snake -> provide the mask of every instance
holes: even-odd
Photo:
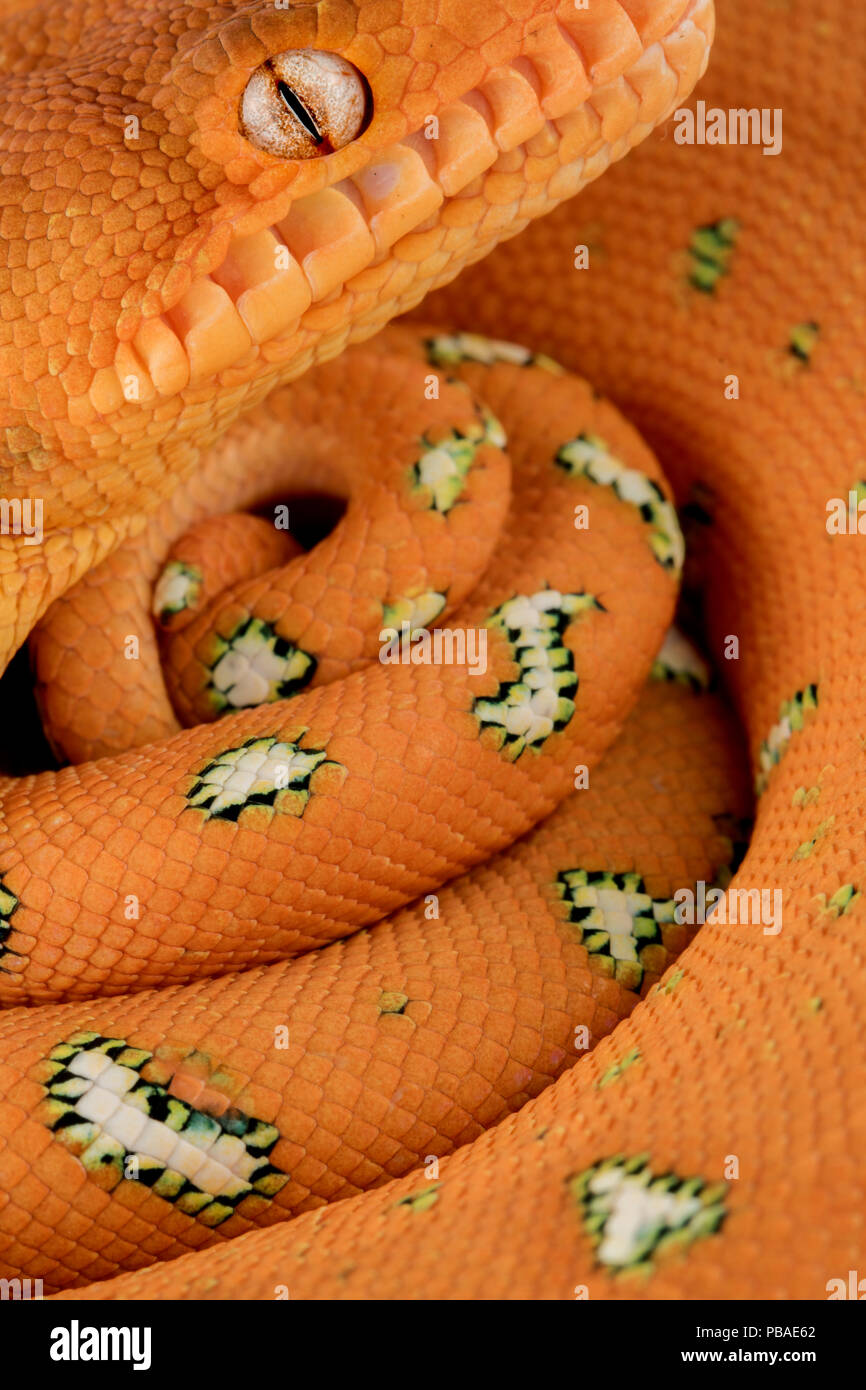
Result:
[[[854,88],[865,23],[834,0],[752,5],[710,0],[504,0],[500,3],[126,4],[101,3],[46,17],[41,6],[3,5],[3,519],[3,605],[4,661],[26,640],[55,767],[5,779],[0,854],[0,1259],[5,1277],[40,1279],[57,1298],[822,1298],[862,1257],[862,850],[859,842],[858,423],[863,420],[856,186],[857,114],[835,95]],[[783,111],[783,149],[681,143],[670,124],[698,81],[705,106]],[[346,511],[311,550],[279,533],[304,489],[336,497]],[[746,922],[677,910],[715,891],[717,903],[779,897],[784,912]],[[445,635],[464,661],[427,657]],[[853,536],[827,524],[836,497]]]

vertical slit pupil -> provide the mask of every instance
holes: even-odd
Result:
[[[303,126],[317,144],[322,142],[323,137],[318,128],[313,117],[297,96],[285,82],[278,80],[277,86],[279,94],[287,107]]]

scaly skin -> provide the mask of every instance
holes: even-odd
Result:
[[[614,872],[629,871],[637,855],[653,897],[670,904],[676,864],[694,881],[727,867],[746,797],[727,769],[731,731],[689,686],[660,690],[596,799],[578,795],[521,850],[383,923],[382,910],[431,888],[536,822],[614,735],[659,645],[676,596],[678,526],[667,503],[658,499],[648,518],[613,489],[553,462],[564,441],[600,437],[632,482],[649,488],[657,466],[629,425],[583,384],[545,364],[483,367],[485,399],[505,424],[514,471],[512,511],[498,532],[509,481],[494,418],[457,382],[424,408],[427,438],[448,418],[481,440],[451,513],[430,510],[430,487],[406,487],[407,459],[419,428],[404,392],[425,368],[425,334],[389,329],[375,354],[359,348],[289,392],[295,417],[315,388],[314,423],[337,410],[343,390],[362,419],[376,407],[383,463],[371,456],[346,518],[324,546],[255,582],[256,602],[293,639],[291,593],[307,598],[318,571],[355,577],[355,649],[363,657],[363,618],[386,532],[393,597],[413,578],[426,593],[449,546],[460,551],[452,593],[457,600],[497,542],[497,554],[448,627],[473,629],[522,603],[529,616],[488,628],[490,668],[476,677],[460,669],[364,666],[288,703],[235,715],[123,756],[24,781],[9,802],[10,826],[20,848],[3,881],[21,904],[8,914],[2,989],[8,1001],[75,999],[58,1009],[10,1010],[3,1025],[44,1030],[1,1071],[0,1182],[9,1196],[0,1217],[4,1265],[58,1290],[230,1237],[404,1172],[433,1149],[443,1153],[541,1088],[575,1057],[575,1027],[586,1025],[589,1048],[659,975],[688,937],[669,913],[621,958],[601,950],[561,903],[571,869],[594,869],[600,851],[592,836],[625,769],[636,802],[655,792],[655,761],[640,745],[670,736],[691,788],[677,812],[685,849],[659,868],[635,828]],[[195,741],[206,736],[216,755],[251,731],[278,732],[289,717],[329,758],[310,778],[309,802],[293,814],[246,806],[236,821],[208,821],[192,806],[173,819],[172,782],[154,777],[161,758],[200,766]],[[211,1168],[206,1207],[120,1160],[119,1142],[133,1155],[178,1142],[169,1120],[209,1125],[238,1111],[271,1128],[264,1185],[228,1206],[213,1200],[227,1174]],[[94,1023],[136,1048],[142,1082],[162,1088],[148,1116],[125,1103],[114,1118],[85,1113],[81,1081],[60,1075],[59,1042],[93,1039]],[[553,729],[520,751],[520,731],[507,727],[504,745],[483,710],[526,661],[527,682],[547,647],[532,618],[565,613],[549,657],[573,698]],[[221,450],[191,488],[181,487],[147,531],[159,568],[200,489],[238,501],[251,486],[230,450]],[[286,955],[376,921],[372,942],[381,1027],[362,1032],[370,981],[353,1004],[365,943],[257,972],[224,972]],[[467,1068],[466,1012],[456,1001],[474,991],[479,950],[496,951],[503,907],[513,917],[514,985],[494,975],[472,1011],[476,1061]],[[239,563],[208,567],[209,539],[225,546],[241,523],[233,517],[192,527],[179,549],[203,566],[203,593],[218,575],[233,580]],[[136,827],[142,832],[116,877],[112,903],[75,896],[75,879],[94,850],[93,879]],[[326,653],[344,645],[337,583],[314,606]],[[487,894],[493,901],[475,918],[480,944],[456,940],[444,975],[437,943]],[[92,622],[73,653],[87,667],[105,636],[98,603],[90,602]],[[83,609],[74,592],[56,604],[46,625],[58,640]],[[373,1043],[363,1085],[347,1073],[341,1021],[348,1006],[354,1064]],[[552,932],[536,971],[527,971],[539,912]],[[53,1194],[52,1233],[33,1208],[34,1182]],[[263,564],[275,557],[265,523],[246,518],[247,544],[263,537]],[[402,389],[391,397],[399,419],[391,426],[382,392],[397,365]],[[219,974],[210,987],[126,992]],[[123,995],[108,1025],[108,1001],[78,1002],[95,994]],[[222,1157],[243,1160],[240,1137],[233,1133]],[[124,797],[105,797],[107,779],[126,780]],[[574,528],[575,507],[591,514],[589,533]],[[174,1161],[185,1172],[197,1152],[188,1145]],[[111,598],[109,579],[83,593]],[[351,411],[341,424],[351,440],[358,426]],[[129,920],[122,909],[131,891],[139,909]],[[385,1102],[388,1134],[375,1134]],[[260,1027],[265,1006],[278,1024]],[[151,797],[169,792],[158,815]]]
[[[641,139],[692,88],[705,62],[712,21],[711,1],[664,0],[636,30],[626,11],[646,12],[644,1],[603,0],[587,14],[560,0],[383,4],[328,0],[278,10],[264,0],[243,7],[179,0],[174,5],[110,0],[68,5],[58,26],[47,26],[41,8],[4,7],[5,98],[0,117],[4,268],[0,382],[6,498],[44,497],[46,538],[40,547],[4,534],[1,556],[0,660],[8,661],[50,602],[130,536],[238,417],[282,384],[369,335],[508,236],[582,187]],[[254,148],[237,130],[237,105],[249,77],[271,53],[312,46],[337,51],[365,74],[375,113],[362,137],[325,159],[283,160]],[[287,267],[274,271],[273,227],[292,252]],[[536,60],[538,89],[511,65]],[[439,140],[424,138],[424,122],[439,120]],[[573,40],[556,28],[558,14]]]
[[[690,89],[705,64],[713,17],[707,1],[644,8],[599,3],[592,14],[515,0],[497,7],[439,4],[431,29],[419,7],[338,4],[161,10],[109,6],[46,37],[34,13],[9,16],[7,124],[38,139],[9,134],[5,155],[8,317],[4,410],[12,492],[45,491],[47,537],[38,547],[7,536],[6,656],[46,610],[34,650],[49,735],[61,752],[108,757],[3,785],[2,996],[7,1005],[67,999],[68,1014],[12,1010],[3,1024],[64,1030],[74,1049],[33,1037],[41,1057],[18,1054],[4,1089],[1,1240],[6,1264],[60,1290],[240,1232],[411,1168],[429,1140],[444,1152],[539,1090],[573,1058],[575,1017],[586,1019],[587,1049],[661,972],[687,935],[669,919],[673,876],[647,868],[665,915],[607,955],[581,926],[561,828],[542,835],[534,874],[569,959],[588,961],[531,1042],[529,998],[515,1001],[517,1030],[501,1067],[502,997],[482,1029],[477,1076],[462,1076],[460,1130],[441,1110],[460,1056],[446,1053],[431,1091],[413,1090],[415,1117],[396,1157],[371,1134],[369,1113],[392,1068],[388,1018],[403,1017],[400,990],[378,990],[386,1053],[372,1059],[350,1136],[361,1158],[348,1164],[326,1135],[347,1095],[335,1054],[333,1090],[317,1104],[292,1053],[276,1074],[267,1051],[251,1070],[250,975],[223,972],[273,961],[355,929],[486,858],[542,819],[614,738],[638,692],[673,611],[682,544],[658,466],[633,431],[583,384],[542,364],[491,368],[483,393],[444,380],[430,399],[430,356],[414,335],[395,334],[392,358],[355,349],[293,390],[290,381],[375,329],[624,155]],[[165,693],[143,692],[144,722],[129,701],[130,635],[148,641],[151,588],[173,539],[188,560],[208,537],[186,528],[227,505],[261,504],[270,485],[323,477],[354,496],[345,521],[313,556],[289,562],[270,537],[260,558],[239,560],[210,632],[172,616],[176,710],[195,721],[202,696],[182,657],[231,639],[238,619],[268,624],[273,641],[297,644],[318,688],[283,706],[248,710],[175,736]],[[351,147],[306,163],[262,154],[234,127],[245,82],[271,53],[316,45],[354,63],[370,84],[373,120]],[[477,678],[456,666],[373,668],[381,626],[441,593],[452,629],[486,631],[490,664]],[[118,1019],[133,1035],[108,1080],[141,1075],[126,1104],[74,1078],[107,1062],[82,1034],[82,998],[122,993]],[[731,858],[727,821],[743,796],[720,769],[709,800],[696,778],[693,803],[703,818],[688,872],[711,874]],[[422,1064],[436,1036],[454,1031],[449,1014],[473,960],[458,952],[457,975],[429,982],[431,1026],[420,1026],[406,1065]],[[298,1038],[315,991],[305,963],[260,976]],[[431,947],[411,910],[378,933],[377,960],[393,935],[413,952]],[[519,858],[493,869],[508,908],[523,892]],[[221,974],[210,995],[129,993]],[[592,458],[615,479],[583,477],[582,441],[603,439]],[[97,673],[115,703],[82,699],[81,675]],[[728,731],[689,730],[719,764]],[[629,887],[612,932],[652,900]],[[441,487],[431,481],[451,448],[466,470]],[[505,422],[515,474],[511,512],[502,434],[490,405]],[[135,1250],[119,1233],[144,1197]],[[161,1040],[151,1058],[138,1048],[147,1016]],[[455,917],[471,879],[444,899]],[[166,1142],[179,1172],[153,1166]],[[589,537],[574,522],[582,507],[593,512]],[[36,1143],[22,1173],[21,1135]],[[259,782],[237,782],[251,758]],[[293,438],[287,477],[282,434]]]
[[[828,172],[859,148],[859,128],[837,99],[841,65],[863,52],[863,22],[829,0],[786,18],[729,1],[722,9],[722,45],[705,98],[740,105],[749,61],[756,102],[794,112],[777,172],[755,149],[688,151],[667,142],[631,164],[600,213],[580,204],[587,231],[575,233],[573,208],[541,225],[462,283],[449,320],[526,340],[588,370],[634,413],[669,465],[684,499],[696,479],[717,497],[708,569],[710,629],[717,652],[726,633],[738,634],[742,656],[731,668],[756,764],[783,702],[816,683],[820,701],[793,734],[777,767],[766,761],[756,835],[735,886],[781,886],[786,914],[780,936],[707,925],[660,988],[590,1056],[511,1118],[442,1162],[436,1188],[418,1172],[383,1188],[300,1216],[294,1222],[83,1291],[89,1297],[339,1297],[571,1297],[576,1285],[599,1297],[824,1297],[827,1281],[863,1261],[859,1157],[864,1139],[862,1037],[862,852],[852,826],[859,824],[859,671],[865,656],[857,611],[862,565],[855,540],[827,538],[824,502],[856,483],[859,397],[856,265],[839,260],[838,197]],[[588,1191],[604,1212],[601,1175],[614,1193],[637,1181],[616,1165],[596,1169],[619,1153],[635,1172],[701,1182],[679,1193],[680,1238],[657,1241],[676,1216],[663,1218],[645,1249],[592,1236],[585,1222]],[[696,227],[732,215],[766,248],[763,258],[746,245],[712,298],[696,300],[688,286],[688,243]],[[571,314],[555,264],[567,265],[579,240],[593,244],[596,271]],[[813,318],[822,324],[819,342],[808,364],[787,350],[792,328]],[[806,186],[811,200],[801,248],[789,249],[790,211]],[[41,1200],[49,1230],[59,1214],[31,1182],[24,1216]],[[740,371],[742,400],[724,400],[725,370]],[[110,1246],[115,1224],[95,1241],[114,1260],[126,1253]],[[798,568],[791,564],[792,534],[802,549]],[[738,1178],[719,1188],[735,1156]],[[639,1261],[638,1279],[617,1271]]]
[[[866,563],[857,536],[827,536],[826,505],[862,477],[862,258],[857,251],[863,196],[857,172],[862,133],[853,93],[866,49],[863,14],[835,0],[757,7],[751,0],[720,0],[718,40],[701,96],[709,105],[783,108],[784,152],[773,160],[754,147],[693,148],[658,139],[581,201],[543,221],[461,280],[453,297],[423,307],[468,329],[514,335],[588,373],[644,428],[696,516],[694,554],[706,580],[708,629],[716,657],[729,633],[739,637],[739,659],[723,663],[744,715],[755,772],[781,703],[816,681],[820,698],[766,779],[751,847],[734,885],[783,889],[784,925],[776,937],[752,927],[704,926],[661,987],[589,1057],[510,1119],[441,1163],[436,1202],[399,1206],[400,1199],[430,1189],[421,1174],[215,1251],[92,1289],[88,1297],[274,1297],[278,1286],[295,1298],[574,1298],[576,1288],[595,1298],[827,1298],[827,1282],[863,1265],[864,1146],[862,678],[866,652],[859,611]],[[736,1156],[740,1176],[726,1180],[721,1221],[705,1238],[653,1251],[638,1274],[625,1274],[585,1227],[582,1175],[616,1154],[646,1157],[651,1172],[718,1184]],[[728,270],[711,295],[688,286],[694,230],[728,216],[742,225]],[[821,334],[808,363],[788,350],[792,328],[815,319]],[[636,1047],[642,1059],[601,1090],[595,1082]],[[591,244],[591,273],[571,272],[575,244]],[[724,399],[724,377],[740,376],[740,399]]]
[[[298,953],[363,926],[498,851],[545,816],[573,787],[575,765],[593,766],[622,726],[674,614],[678,561],[653,552],[655,527],[613,491],[554,464],[558,448],[583,434],[600,438],[637,477],[661,480],[655,461],[623,419],[575,378],[538,367],[500,366],[490,370],[484,396],[504,424],[514,465],[513,506],[499,530],[508,490],[506,461],[466,390],[453,385],[432,403],[422,401],[426,365],[398,353],[400,390],[382,344],[374,352],[359,348],[310,378],[313,423],[340,411],[344,392],[354,404],[326,434],[334,476],[355,489],[357,503],[324,545],[275,574],[262,611],[276,634],[315,658],[344,656],[344,671],[321,663],[326,682],[283,702],[244,709],[130,751],[13,783],[4,800],[3,887],[18,900],[0,958],[0,1000],[7,1004],[87,997],[186,981]],[[565,621],[561,644],[569,704],[545,735],[522,753],[515,739],[502,746],[484,712],[519,675],[517,638],[494,621],[504,604],[548,590]],[[379,664],[380,631],[390,626],[387,608],[406,595],[443,588],[450,552],[458,556],[452,594],[458,603],[481,569],[484,575],[446,626],[488,633],[486,670],[475,675],[466,664]],[[214,809],[198,793],[215,761],[255,737],[314,751],[319,763],[275,800]],[[117,601],[109,582],[88,589],[91,628],[75,627],[75,594],[57,604],[48,626],[73,646],[80,665],[111,676],[129,669],[123,632],[146,629],[149,615],[121,609],[107,641],[103,611]],[[477,426],[478,446],[452,510],[436,512],[429,489],[405,481],[422,437],[447,436],[446,422],[465,435]],[[351,441],[375,408],[381,423],[360,482],[350,483]],[[250,481],[225,478],[226,453],[215,460],[222,487],[243,493]],[[153,522],[151,543],[168,550],[164,513]],[[305,418],[306,390],[290,391],[293,416]],[[591,507],[590,531],[575,529],[574,508]],[[250,608],[236,601],[234,623],[246,624]],[[188,515],[190,501],[181,487],[177,514]],[[679,527],[670,508],[671,543],[679,543]]]
[[[323,952],[199,985],[2,1014],[0,1079],[4,1092],[2,1172],[11,1197],[0,1216],[4,1269],[43,1278],[47,1292],[207,1247],[215,1254],[233,1236],[357,1194],[469,1143],[541,1091],[618,1023],[655,982],[692,933],[686,927],[664,922],[657,943],[642,948],[643,977],[614,972],[610,955],[589,954],[557,888],[558,875],[573,868],[636,870],[654,899],[669,899],[678,884],[712,879],[731,860],[737,823],[749,804],[738,740],[717,698],[676,683],[652,682],[623,735],[594,777],[591,789],[572,797],[520,845],[441,889],[434,917],[422,901]],[[58,1042],[83,1033],[130,1040],[154,1057],[141,1073],[193,1105],[217,1113],[204,1095],[209,1084],[247,1114],[269,1118],[281,1135],[268,1160],[291,1177],[268,1202],[249,1197],[213,1228],[111,1167],[84,1174],[76,1146],[58,1142],[50,1127],[59,1113],[44,1091],[58,1071],[47,1060]],[[230,1293],[247,1296],[246,1275]],[[663,761],[668,775],[659,790],[657,772]],[[210,1080],[218,1057],[227,1064]]]

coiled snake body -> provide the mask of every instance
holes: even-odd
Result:
[[[296,6],[112,6],[84,32],[75,6],[53,32],[10,4],[1,173],[6,499],[44,498],[45,536],[3,535],[6,657],[29,635],[43,719],[65,768],[7,782],[0,862],[0,1260],[67,1297],[727,1297],[817,1297],[863,1253],[856,1223],[862,1034],[858,538],[828,533],[826,501],[859,487],[856,256],[840,263],[844,231],[825,154],[845,173],[859,135],[828,87],[863,48],[863,23],[831,0],[776,18],[726,0],[705,101],[785,109],[785,150],[689,148],[657,135],[595,190],[538,222],[684,103],[705,64],[714,21],[709,0],[596,0],[586,13],[547,0],[437,6],[323,2]],[[758,800],[753,838],[736,734],[688,643],[669,635],[683,546],[667,482],[635,429],[570,371],[606,390],[665,460],[691,545],[687,584],[704,581],[707,645],[744,714]],[[781,892],[780,922],[679,921],[682,888]],[[283,501],[311,484],[348,501],[335,531],[305,555],[273,525]],[[521,234],[423,306],[424,326],[399,326],[332,359],[519,229]],[[465,658],[424,657],[427,628]],[[756,67],[773,31],[773,71]],[[376,659],[393,633],[395,661]]]

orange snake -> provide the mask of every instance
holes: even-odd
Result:
[[[293,6],[121,6],[69,7],[52,32],[18,4],[5,6],[3,375],[6,499],[44,497],[46,536],[2,535],[5,657],[29,635],[41,705],[54,746],[77,766],[10,782],[3,790],[0,1117],[0,1264],[74,1297],[513,1297],[817,1297],[861,1255],[856,1152],[863,1130],[859,907],[856,540],[828,534],[826,502],[858,486],[857,266],[838,257],[855,199],[840,212],[827,149],[844,172],[860,137],[846,108],[802,99],[863,54],[864,24],[830,0],[778,20],[736,0],[722,0],[714,64],[699,93],[708,104],[785,108],[785,152],[680,147],[665,130],[590,193],[551,212],[685,102],[705,63],[714,20],[709,0],[388,4],[328,0]],[[693,937],[671,912],[674,891],[736,869],[749,806],[735,731],[687,647],[661,641],[673,610],[679,541],[659,465],[625,420],[550,358],[603,388],[658,451],[689,526],[688,596],[703,585],[707,645],[742,711],[760,795],[755,831],[733,887],[782,891],[783,929],[709,922]],[[350,501],[334,533],[300,558],[260,521],[208,519],[294,494],[310,481]],[[489,669],[376,663],[381,628],[406,621],[486,635]],[[327,363],[519,229],[521,235],[423,306],[424,329],[400,327]],[[148,614],[156,585],[174,687],[168,700]],[[350,98],[318,99],[334,74],[310,50],[339,54]],[[262,681],[288,705],[239,709]],[[774,33],[773,70],[755,67]],[[206,621],[197,608],[229,585]]]

